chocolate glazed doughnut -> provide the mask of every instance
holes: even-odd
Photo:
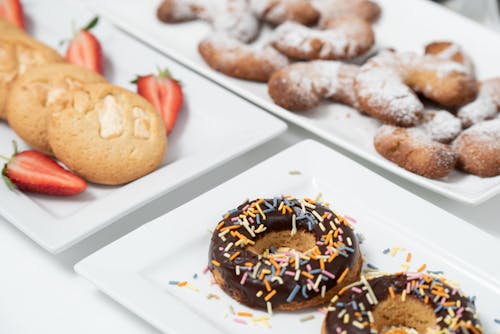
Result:
[[[293,310],[317,305],[329,300],[345,286],[359,279],[362,263],[358,240],[349,224],[343,217],[329,209],[326,205],[307,199],[296,199],[288,197],[247,201],[226,214],[213,233],[209,253],[209,267],[216,281],[225,292],[237,301],[250,307],[283,310]]]
[[[474,302],[457,289],[449,286],[445,278],[441,276],[419,273],[400,273],[392,275],[384,275],[372,278],[367,281],[363,276],[360,281],[350,285],[334,297],[323,325],[322,334],[350,333],[436,333],[477,334],[484,333],[476,312]]]

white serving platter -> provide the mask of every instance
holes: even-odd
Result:
[[[106,77],[111,82],[135,91],[135,87],[129,82],[138,74],[155,72],[157,66],[169,68],[175,77],[182,82],[185,96],[185,102],[174,131],[169,138],[169,149],[161,167],[149,175],[123,186],[113,187],[92,185],[82,194],[75,197],[62,198],[28,194],[17,191],[11,191],[0,183],[0,214],[50,252],[59,252],[115,221],[137,208],[233,158],[273,138],[286,130],[286,124],[237,96],[230,94],[224,89],[138,42],[102,19],[95,31],[102,44],[106,61]],[[94,15],[80,5],[54,0],[48,0],[41,2],[30,1],[25,4],[30,30],[35,37],[54,47],[58,47],[58,42],[72,35],[72,24],[85,25]],[[12,153],[11,140],[16,139],[22,149],[27,147],[4,122],[0,122],[0,154],[8,156]]]
[[[360,246],[367,262],[385,271],[401,271],[408,251],[412,253],[411,267],[414,271],[425,263],[430,271],[442,271],[449,278],[460,283],[462,289],[475,297],[481,320],[488,334],[500,330],[494,319],[499,316],[498,301],[500,297],[500,265],[491,256],[500,252],[500,247],[494,238],[454,216],[387,181],[375,173],[315,141],[306,140],[280,153],[197,198],[141,227],[76,264],[75,270],[93,283],[102,291],[165,333],[184,334],[197,332],[210,333],[319,333],[323,315],[313,309],[297,312],[275,312],[270,319],[271,331],[260,323],[254,324],[249,318],[237,317],[230,310],[251,312],[255,317],[266,316],[264,312],[250,309],[239,304],[223,293],[217,285],[211,285],[211,275],[201,273],[208,263],[208,250],[211,234],[208,230],[215,227],[221,216],[247,198],[270,197],[287,194],[299,197],[305,196],[315,198],[320,192],[325,201],[330,202],[333,208],[355,219],[354,228],[366,238]],[[170,284],[170,281],[185,281],[199,291]],[[405,247],[394,256],[383,252],[394,247]],[[314,314],[314,319],[304,322],[300,319]],[[247,321],[246,325],[236,322],[235,318]],[[206,297],[215,293],[220,299]]]
[[[162,0],[123,0],[118,7],[113,0],[93,0],[89,3],[93,8],[121,28],[189,67],[271,112],[312,132],[358,155],[363,158],[419,185],[458,201],[473,205],[477,205],[500,193],[500,176],[492,178],[483,178],[454,171],[448,177],[438,180],[428,179],[407,171],[380,156],[372,146],[373,136],[380,123],[374,119],[363,115],[352,109],[339,104],[325,103],[313,111],[302,113],[290,112],[274,104],[268,95],[266,85],[232,78],[221,74],[208,67],[198,53],[197,48],[198,42],[210,32],[210,27],[202,22],[191,22],[179,24],[164,24],[156,19],[156,9]],[[475,61],[478,78],[486,78],[500,75],[500,69],[497,65],[497,61],[500,57],[500,35],[483,27],[476,23],[427,0],[375,0],[381,5],[383,13],[375,28],[378,45],[394,47],[398,50],[423,52],[424,45],[435,40],[451,40],[460,43]]]

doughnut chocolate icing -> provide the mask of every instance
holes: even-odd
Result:
[[[416,273],[398,273],[391,275],[381,275],[367,280],[363,275],[361,280],[348,286],[332,299],[328,312],[323,324],[322,334],[359,333],[407,333],[476,334],[485,333],[478,319],[473,299],[465,296],[460,290],[449,285],[444,277],[432,274]]]
[[[209,252],[209,267],[216,281],[223,290],[234,299],[250,307],[283,310],[292,310],[317,305],[329,300],[343,287],[359,279],[362,263],[358,240],[350,225],[343,217],[331,210],[324,204],[308,199],[297,199],[288,196],[246,201],[235,209],[229,211],[218,224],[212,236]]]

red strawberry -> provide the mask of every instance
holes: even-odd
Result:
[[[168,135],[173,130],[179,112],[183,102],[183,95],[181,85],[177,80],[173,79],[169,71],[166,68],[157,75],[152,74],[144,76],[140,76],[133,82],[137,83],[137,92],[151,103],[157,110],[160,114],[164,122]]]
[[[66,60],[70,62],[87,68],[101,74],[104,72],[103,65],[102,49],[98,40],[90,31],[90,30],[97,25],[99,18],[95,17],[88,25],[77,32],[69,43],[66,53]]]
[[[20,0],[0,0],[0,17],[17,26],[18,28],[25,29],[24,17],[22,5]]]
[[[60,166],[56,161],[41,153],[33,150],[28,150],[18,153],[17,148],[14,142],[14,154],[3,167],[2,176],[9,188],[13,189],[14,185],[19,189],[24,191],[41,193],[51,195],[75,195],[84,191],[87,186],[86,181]]]

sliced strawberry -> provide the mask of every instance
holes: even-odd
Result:
[[[181,85],[177,80],[173,79],[168,70],[163,70],[157,75],[152,74],[144,76],[139,76],[135,82],[137,83],[137,92],[151,103],[161,115],[168,135],[173,129],[183,102],[183,95]]]
[[[70,62],[87,68],[101,74],[104,73],[102,51],[101,46],[98,39],[89,31],[98,24],[98,17],[95,17],[88,25],[77,32],[69,43],[66,53],[66,59]]]
[[[6,20],[20,28],[24,30],[25,26],[23,10],[22,4],[21,4],[20,0],[0,0],[0,17]]]
[[[56,161],[41,153],[33,150],[28,150],[18,153],[16,148],[15,153],[4,166],[2,171],[2,175],[5,181],[10,188],[16,187],[23,191],[41,193],[51,195],[75,195],[84,191],[87,186],[86,182],[81,178],[60,166]]]

